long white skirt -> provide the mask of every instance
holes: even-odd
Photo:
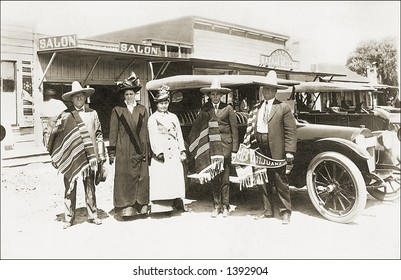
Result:
[[[171,159],[166,159],[164,163],[159,162],[152,158],[151,165],[149,169],[150,179],[150,200],[165,200],[179,198],[185,198],[185,184],[184,177],[183,166],[181,162],[178,157],[174,157]]]

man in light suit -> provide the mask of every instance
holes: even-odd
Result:
[[[218,80],[214,80],[210,87],[200,88],[201,92],[209,96],[209,100],[202,108],[200,113],[197,117],[196,122],[200,122],[217,121],[221,140],[221,152],[224,157],[223,171],[212,180],[212,190],[214,205],[214,209],[211,214],[211,217],[216,218],[221,212],[223,217],[227,217],[229,214],[229,177],[231,162],[231,153],[237,153],[239,145],[237,121],[233,107],[222,102],[221,101],[222,94],[229,93],[231,90],[227,88],[222,88]]]
[[[64,181],[65,191],[64,196],[65,222],[63,228],[66,229],[72,226],[75,219],[76,208],[77,181],[80,177],[83,181],[85,196],[85,200],[87,208],[88,222],[99,225],[103,222],[98,218],[95,191],[95,174],[100,171],[101,165],[106,161],[102,129],[97,112],[85,105],[87,98],[96,91],[92,88],[83,88],[77,80],[72,83],[72,91],[62,94],[62,100],[72,102],[73,106],[68,108],[60,114],[53,129],[49,139],[48,150],[52,158],[53,166],[57,168],[64,176]]]
[[[275,71],[270,71],[266,78],[267,84],[260,87],[264,100],[254,105],[248,118],[247,130],[244,139],[244,144],[248,147],[254,148],[258,147],[262,153],[268,157],[278,160],[282,159],[286,159],[289,164],[293,161],[296,150],[297,139],[296,130],[296,122],[289,105],[280,101],[275,98],[278,89],[284,89],[288,87],[277,84],[277,77]],[[268,184],[264,183],[261,187],[263,204],[263,212],[254,219],[260,219],[274,216],[274,208],[272,204],[272,188],[275,187],[278,195],[278,211],[284,225],[290,223],[291,209],[291,203],[289,185],[285,167],[268,169]]]

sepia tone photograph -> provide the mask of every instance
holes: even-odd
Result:
[[[326,272],[336,266],[363,271],[365,280],[394,275],[400,259],[400,75],[400,3],[396,1],[298,1],[1,1],[1,274],[25,277],[50,275],[53,270],[79,261],[77,267],[88,267],[88,261],[96,261],[97,271],[83,271],[98,276],[118,271],[121,280],[151,276],[195,275],[206,279],[222,279],[243,276],[253,279],[272,277],[318,276],[322,271],[311,272],[317,264]],[[378,271],[368,271],[369,260],[385,269]],[[17,268],[21,264],[34,269],[29,272]],[[55,266],[48,271],[39,271],[50,263]],[[341,277],[341,270],[332,272],[331,277]]]

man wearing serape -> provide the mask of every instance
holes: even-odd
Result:
[[[201,92],[209,95],[209,101],[203,106],[194,123],[189,136],[190,142],[190,151],[195,159],[195,169],[200,179],[201,183],[212,180],[212,188],[214,207],[211,217],[216,218],[220,212],[226,218],[229,214],[229,176],[231,161],[231,153],[238,151],[238,133],[237,122],[235,112],[232,106],[226,104],[220,101],[222,94],[230,93],[230,89],[221,87],[219,80],[214,80],[210,88],[201,88]]]
[[[275,98],[278,89],[285,89],[288,87],[277,84],[277,76],[275,71],[270,71],[266,78],[267,83],[260,88],[263,95],[263,100],[253,106],[248,118],[246,133],[244,137],[244,145],[249,148],[253,149],[258,148],[261,153],[266,156],[275,160],[280,160],[285,159],[289,164],[293,161],[296,150],[297,142],[297,131],[296,122],[290,107],[288,104],[280,101]],[[268,168],[268,183],[264,182],[261,186],[263,206],[263,210],[261,214],[255,217],[255,219],[261,219],[274,216],[274,211],[272,195],[272,189],[273,185],[277,189],[279,215],[281,216],[283,225],[290,223],[291,209],[291,202],[289,185],[285,166],[278,168]]]
[[[105,150],[103,140],[103,136],[100,122],[96,111],[84,105],[87,98],[96,91],[92,88],[82,88],[78,81],[72,82],[72,91],[63,94],[62,99],[66,101],[72,101],[73,105],[60,114],[52,131],[49,139],[48,150],[51,156],[53,165],[58,171],[64,175],[65,195],[64,194],[65,216],[65,221],[64,228],[69,228],[73,223],[75,218],[77,178],[82,177],[85,191],[85,199],[87,207],[88,221],[97,225],[101,225],[101,221],[97,216],[97,209],[95,193],[95,177],[96,173],[100,168],[99,166],[105,162]]]

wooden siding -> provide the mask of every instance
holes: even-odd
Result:
[[[17,61],[26,60],[33,61],[33,29],[14,25],[3,24],[2,22],[1,29],[1,60],[12,60]]]
[[[254,65],[259,65],[260,61],[260,54],[264,54],[268,55],[273,51],[277,49],[284,49],[285,47],[284,42],[277,41],[277,43],[273,43],[251,39],[219,33],[201,30],[194,30],[194,51],[192,57],[197,58],[225,61],[229,61]]]

